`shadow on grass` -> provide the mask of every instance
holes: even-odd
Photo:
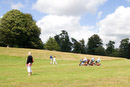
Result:
[[[32,73],[32,77],[34,75],[34,76],[39,74],[35,73],[33,74]]]

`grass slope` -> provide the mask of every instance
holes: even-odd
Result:
[[[117,59],[122,59],[120,58],[119,58],[115,57],[117,58],[113,57],[101,56],[88,55],[82,54],[71,53],[63,52],[54,51],[42,50],[30,49],[16,48],[8,48],[0,47],[0,54],[4,55],[13,56],[21,57],[26,58],[28,56],[28,52],[31,51],[34,58],[39,59],[49,59],[50,55],[55,56],[56,56],[57,60],[72,60],[79,61],[81,59],[86,57],[90,59],[90,58],[95,57],[96,60],[99,56],[101,59],[102,60],[110,60]]]
[[[6,48],[0,47],[0,87],[48,87],[130,87],[130,67],[130,60],[117,58],[109,57],[101,57],[102,61],[102,66],[78,66],[79,62],[79,59],[83,58],[86,56],[90,58],[91,58],[92,55],[83,55],[79,54],[65,53],[53,51],[38,50],[30,49],[9,48]],[[27,54],[28,51],[31,51],[35,57],[34,61],[35,61],[32,67],[33,75],[29,77],[30,76],[27,76],[26,64],[25,66]],[[58,65],[50,65],[49,55],[56,55],[57,59]],[[97,57],[99,56],[94,56]]]

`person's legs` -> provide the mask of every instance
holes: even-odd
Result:
[[[56,60],[55,63],[56,64],[57,64]]]
[[[52,60],[51,58],[50,64],[52,64]]]
[[[28,75],[30,75],[28,76],[32,75],[32,73],[31,66],[27,66]]]

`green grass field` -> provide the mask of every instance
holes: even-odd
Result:
[[[79,63],[79,59],[84,58],[84,56],[91,58],[92,55],[85,55],[69,53],[65,53],[53,51],[38,50],[30,49],[9,48],[6,48],[0,47],[0,87],[130,87],[130,60],[117,58],[109,57],[105,57],[101,56],[102,61],[101,62],[102,66],[78,66]],[[32,67],[33,75],[29,77],[27,71],[26,66],[26,59],[28,50],[32,52],[34,56],[34,62]],[[50,65],[49,55],[52,55],[56,55],[58,65]],[[99,56],[94,56],[97,57]]]

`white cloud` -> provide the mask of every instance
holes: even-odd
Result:
[[[99,20],[103,12],[101,10],[98,14],[98,18]]]
[[[41,36],[40,36],[43,42],[44,42],[50,37],[48,36],[53,36],[57,34],[61,33],[61,30],[66,30],[69,34],[69,36],[78,39],[76,40],[81,40],[83,38],[84,40],[88,40],[88,36],[89,37],[94,34],[93,31],[91,31],[93,28],[93,26],[81,26],[80,23],[80,16],[85,13],[92,13],[96,11],[98,6],[104,3],[106,0],[74,0],[37,0],[37,1],[33,6],[33,8],[41,12],[45,13],[49,14],[48,15],[44,17],[40,20],[37,23],[37,24],[41,29]]]
[[[70,37],[73,38],[71,37],[78,39],[76,40],[81,40],[83,37],[87,42],[88,37],[89,37],[93,34],[95,34],[91,31],[89,30],[93,28],[92,26],[80,26],[79,19],[80,21],[80,17],[78,16],[73,17],[75,16],[59,16],[53,15],[49,15],[45,17],[43,17],[39,22],[38,20],[37,24],[41,29],[42,30],[41,33],[42,33],[41,36],[40,36],[43,42],[47,42],[46,41],[49,37],[50,36],[55,36],[57,34],[61,33],[61,30],[66,30],[69,34]]]
[[[24,8],[24,5],[23,4],[19,2],[19,3],[16,4],[12,3],[11,6],[12,9],[17,9]]]
[[[108,0],[37,0],[37,1],[33,6],[33,8],[41,12],[53,15],[70,15],[68,16],[73,15],[80,15],[84,13],[88,13],[88,12],[92,13],[96,11],[98,6],[99,6]]]
[[[124,8],[126,7],[121,6],[120,7],[116,9],[114,13],[107,15],[105,19],[101,20],[99,23],[99,34],[103,40],[105,44],[108,43],[109,40],[112,40],[116,42],[117,43],[116,45],[117,47],[120,43],[120,39],[121,40],[125,38],[130,38],[130,7]]]
[[[41,29],[41,36],[40,36],[43,42],[44,42],[50,37],[48,36],[53,36],[57,34],[61,33],[61,30],[66,30],[69,34],[69,36],[74,38],[78,40],[81,40],[83,38],[84,40],[88,40],[88,36],[89,37],[94,34],[94,31],[92,31],[94,27],[92,26],[81,26],[80,23],[81,15],[83,15],[85,13],[92,13],[96,12],[97,8],[105,2],[108,0],[37,0],[37,2],[33,5],[33,9],[35,9],[43,13],[49,14],[48,15],[44,17],[40,20],[37,23],[37,24]]]

